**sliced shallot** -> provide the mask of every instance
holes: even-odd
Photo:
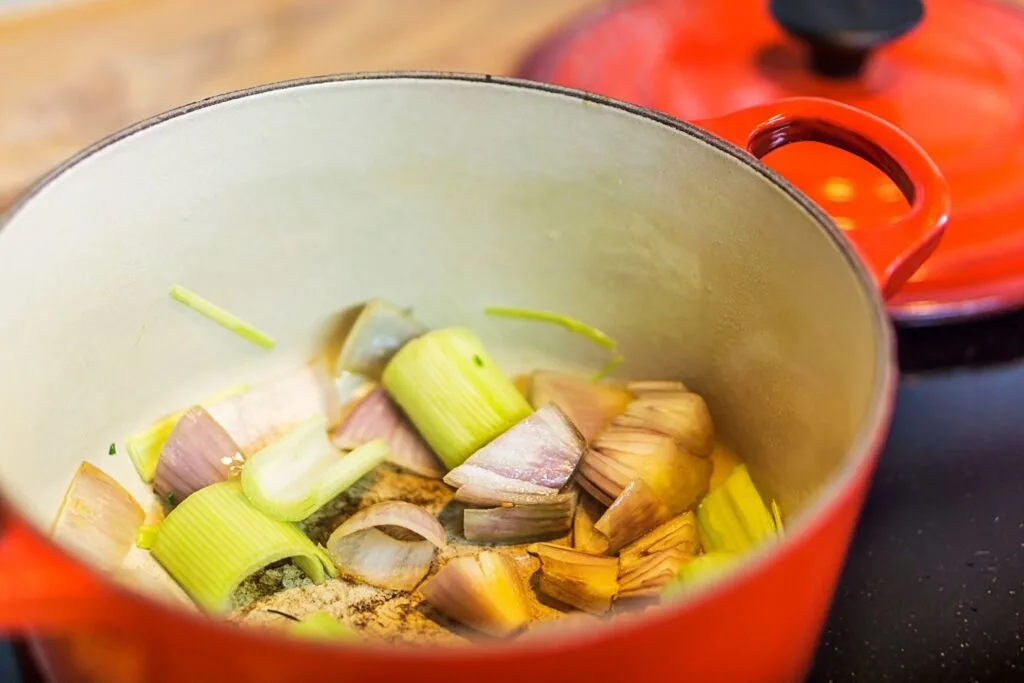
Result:
[[[607,611],[618,591],[618,562],[615,558],[583,552],[547,543],[530,545],[528,551],[539,558],[541,563],[539,586],[541,592],[555,599],[592,614],[601,614]]]
[[[557,406],[549,405],[541,408],[509,429],[469,457],[465,462],[449,472],[444,478],[445,482],[456,488],[471,484],[494,490],[515,493],[555,493],[562,489],[571,477],[587,448],[585,440],[569,419]]]
[[[138,502],[117,482],[101,470],[88,462],[83,462],[79,467],[64,497],[50,534],[56,542],[100,569],[114,571],[124,560],[134,543],[136,531],[146,516]]]
[[[695,555],[688,549],[681,546],[642,556],[636,563],[623,571],[620,566],[618,598],[622,599],[637,598],[653,598],[661,594],[663,588],[675,578],[683,566],[694,559]]]
[[[566,373],[547,371],[540,371],[533,374],[530,392],[530,403],[536,409],[553,403],[563,410],[587,441],[591,441],[610,425],[615,417],[623,413],[632,400],[632,394],[619,387],[608,384],[596,383],[588,378]]]
[[[421,591],[428,602],[444,615],[480,632],[497,637],[514,635],[530,623],[530,613],[526,589],[512,560],[495,551],[485,551],[476,555],[458,557],[451,560],[433,577],[422,586]]]
[[[464,537],[472,542],[521,543],[558,538],[567,534],[571,529],[576,500],[576,492],[571,492],[541,497],[526,504],[514,504],[488,509],[465,509],[464,514]]]
[[[397,351],[409,341],[425,333],[426,329],[411,316],[409,311],[379,299],[373,299],[364,306],[346,337],[338,357],[336,371],[358,373],[378,380],[386,364]]]
[[[424,509],[403,501],[387,501],[363,509],[348,519],[332,533],[327,543],[327,551],[338,567],[344,574],[374,586],[397,590],[410,591],[418,585],[429,572],[436,548],[442,548],[446,546],[445,531],[436,518]],[[375,527],[394,526],[401,527],[422,537],[423,541],[406,541],[392,537]]]
[[[185,412],[167,438],[157,463],[154,482],[154,491],[173,505],[179,503],[194,492],[207,486],[236,477],[240,474],[244,459],[237,444],[219,423],[203,407],[195,406]]]
[[[595,554],[607,554],[609,550],[609,540],[605,535],[596,529],[595,524],[602,514],[603,508],[593,497],[584,493],[580,498],[577,504],[573,525],[573,547],[580,551]]]
[[[640,479],[636,479],[627,486],[595,524],[596,530],[607,536],[609,543],[609,552],[616,553],[624,546],[672,517],[672,512],[658,496]]]
[[[272,442],[296,424],[316,414],[324,414],[329,428],[336,426],[341,417],[341,407],[335,382],[320,365],[310,365],[253,387],[249,390],[208,406],[208,412],[236,442],[244,456],[251,455]]]
[[[388,461],[415,474],[434,479],[442,478],[446,470],[419,434],[381,387],[377,387],[356,406],[333,436],[334,443],[342,448],[352,448],[378,438],[383,439],[389,447]]]

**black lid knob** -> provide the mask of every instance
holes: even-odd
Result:
[[[916,26],[922,18],[924,10],[921,0],[771,0],[771,14],[785,31],[809,44],[812,69],[820,75],[832,78],[852,78],[860,72],[871,52],[879,47],[900,37]]]

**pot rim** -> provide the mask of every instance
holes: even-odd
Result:
[[[872,404],[848,450],[848,460],[821,490],[779,542],[750,551],[745,560],[708,586],[680,598],[658,610],[618,616],[595,631],[582,634],[572,630],[549,639],[530,638],[506,643],[474,643],[466,647],[422,648],[399,645],[403,657],[428,663],[492,659],[504,655],[520,656],[566,650],[616,639],[642,627],[662,628],[683,612],[751,579],[770,564],[788,555],[838,511],[855,493],[859,483],[868,481],[887,435],[895,401],[897,375],[895,334],[878,286],[839,227],[816,204],[776,172],[737,146],[699,127],[648,108],[585,91],[518,78],[485,74],[435,71],[372,71],[332,74],[279,81],[218,94],[159,113],[102,138],[61,163],[21,193],[0,217],[0,232],[44,190],[66,172],[114,144],[170,120],[231,101],[275,92],[351,82],[400,80],[475,83],[540,92],[585,101],[657,123],[709,145],[739,161],[779,189],[804,210],[831,239],[855,275],[872,311],[872,325],[879,354],[872,384]],[[395,656],[396,645],[387,643],[334,644],[288,638],[256,628],[243,628],[169,606],[128,588],[68,553],[9,503],[4,506],[41,543],[64,559],[84,569],[106,589],[134,606],[155,611],[163,619],[176,619],[181,626],[230,640],[237,638],[315,656],[329,656],[330,652],[352,656]],[[0,504],[6,498],[0,481]]]

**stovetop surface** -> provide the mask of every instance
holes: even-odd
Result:
[[[858,528],[810,678],[812,683],[855,681],[1004,682],[1024,680],[1024,359],[1024,311],[964,328],[901,331],[901,364],[904,370],[893,427]],[[0,682],[18,683],[7,648],[0,642]],[[31,663],[21,656],[22,683],[36,683],[39,679]],[[962,366],[935,373],[934,367]],[[978,363],[998,363],[979,370]]]

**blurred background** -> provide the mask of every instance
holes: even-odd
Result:
[[[523,75],[619,97],[693,120],[790,95],[825,95],[866,109],[904,128],[934,157],[953,187],[954,212],[944,244],[891,308],[900,332],[900,361],[905,375],[893,432],[854,545],[812,677],[816,681],[1022,680],[1024,676],[1024,440],[1018,406],[1024,393],[1024,82],[1024,0],[925,0],[898,0],[194,0],[0,0],[0,210],[48,169],[102,137],[153,114],[218,93],[291,78],[350,71],[433,70]],[[906,202],[884,175],[860,159],[806,142],[765,158],[834,215],[841,227],[888,220],[906,210]],[[17,681],[9,646],[0,643],[0,682]]]

